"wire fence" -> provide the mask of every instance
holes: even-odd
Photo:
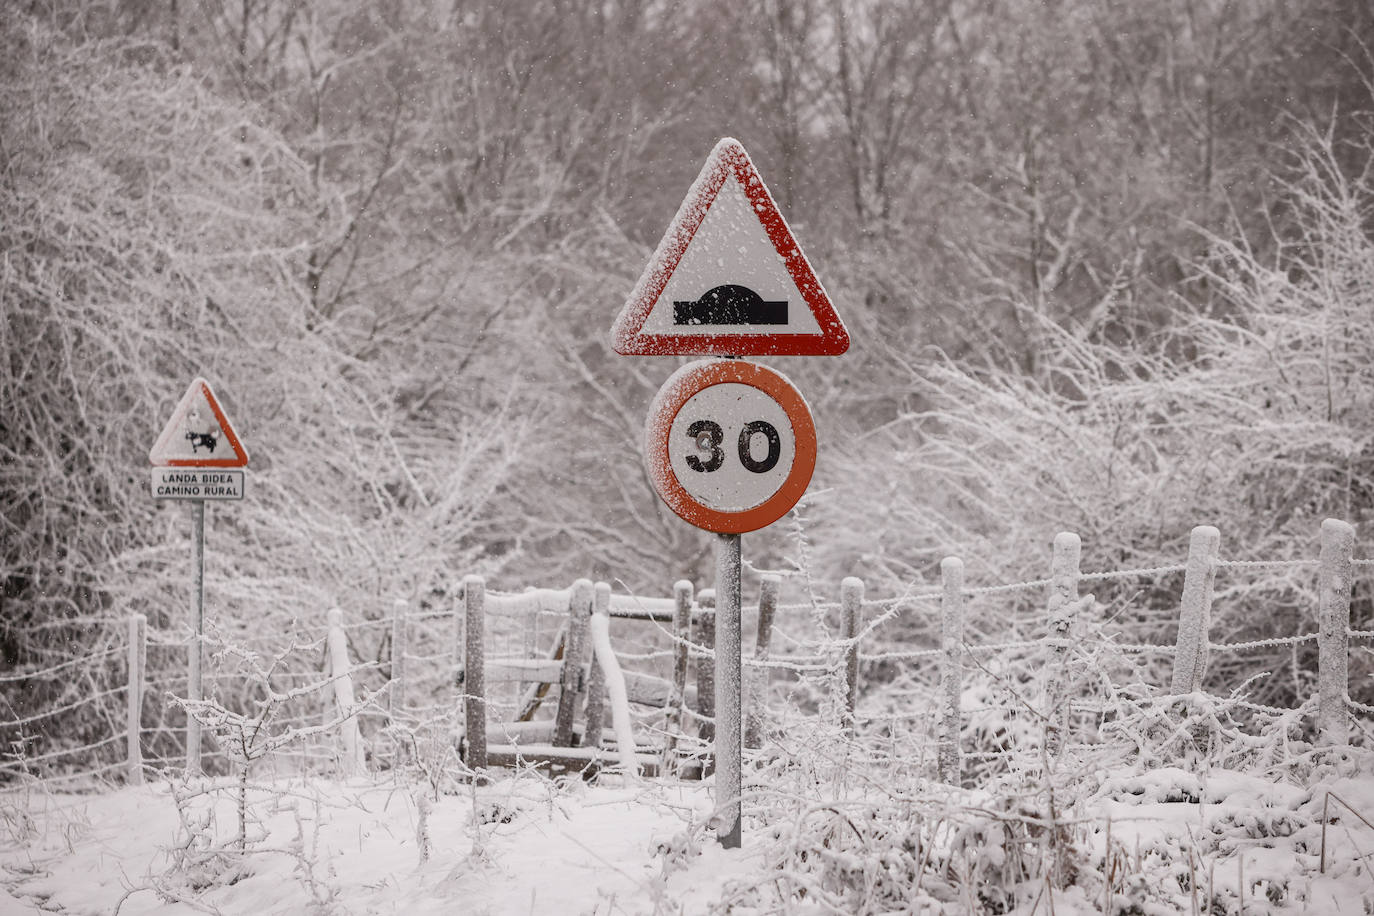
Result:
[[[471,759],[489,731],[570,748],[580,733],[570,717],[593,717],[596,666],[576,630],[579,587],[487,595],[481,618],[472,617],[470,603],[444,611],[398,604],[375,618],[300,623],[288,634],[209,631],[201,639],[209,701],[191,708],[188,676],[176,672],[195,643],[189,630],[148,630],[134,621],[105,621],[94,642],[107,648],[0,676],[8,707],[0,721],[0,784],[27,780],[108,781],[114,773],[136,781],[148,770],[183,764],[187,716],[194,715],[213,733],[209,764],[225,771],[252,764],[293,773],[298,768],[393,765],[426,752]],[[940,584],[881,600],[865,599],[859,580],[841,600],[780,603],[778,583],[760,587],[758,643],[744,659],[751,715],[763,721],[773,678],[834,692],[840,722],[853,731],[915,722],[937,748],[939,775],[957,780],[963,760],[996,759],[967,735],[997,718],[1042,718],[1060,707],[1069,718],[1104,714],[1066,697],[1065,673],[1075,663],[1135,665],[1148,656],[1172,670],[1163,697],[1202,692],[1208,659],[1284,650],[1316,654],[1312,696],[1289,708],[1240,696],[1222,698],[1233,709],[1267,716],[1307,716],[1326,741],[1345,740],[1351,715],[1368,715],[1374,708],[1349,696],[1350,651],[1374,639],[1374,630],[1352,627],[1349,614],[1356,581],[1374,562],[1353,558],[1353,528],[1330,519],[1323,526],[1319,559],[1233,560],[1217,556],[1215,528],[1196,528],[1187,563],[1081,572],[1077,536],[1056,537],[1051,577],[966,587],[960,560],[946,559]],[[636,710],[636,728],[650,743],[699,757],[714,724],[712,607],[690,597],[684,617],[681,590],[674,599],[609,598],[596,610],[613,616],[616,659],[662,695],[657,707]],[[1211,606],[1220,574],[1315,574],[1319,602],[1310,631],[1211,642]],[[1162,579],[1184,575],[1173,642],[1123,642],[1107,630],[1102,605],[1079,591],[1088,584]],[[983,639],[971,631],[970,604],[1008,598],[1045,611],[1021,638]],[[860,672],[926,685],[924,708],[910,712],[858,709]],[[543,660],[556,675],[473,682],[486,662],[473,663],[475,658]],[[63,724],[75,718],[104,725],[106,733],[83,741],[64,737]],[[971,683],[995,685],[996,702],[979,702],[967,694]],[[912,627],[916,608],[938,611],[938,626]],[[580,731],[581,739],[596,744],[601,712]],[[1015,670],[1016,659],[1033,661],[1041,676],[1032,679]],[[13,697],[44,697],[42,708],[24,709]],[[155,676],[146,673],[147,652],[159,653]],[[329,656],[336,637],[347,662]],[[72,674],[99,671],[84,684]],[[695,685],[687,684],[688,664],[696,668]],[[927,645],[902,646],[913,635]]]

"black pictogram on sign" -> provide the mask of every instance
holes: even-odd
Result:
[[[788,301],[766,301],[754,290],[740,284],[725,284],[714,287],[695,300],[674,300],[674,325],[787,325]]]
[[[193,453],[198,451],[200,446],[205,446],[212,455],[218,442],[218,437],[214,431],[210,431],[203,433],[199,433],[191,431],[186,433],[186,438],[190,441]]]

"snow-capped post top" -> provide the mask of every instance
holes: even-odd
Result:
[[[849,336],[830,300],[743,146],[733,138],[722,138],[714,147],[612,328],[612,343],[616,352],[627,355],[840,355],[848,349]]]

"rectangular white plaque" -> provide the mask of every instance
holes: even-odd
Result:
[[[151,472],[152,497],[161,499],[241,500],[244,495],[246,475],[244,469],[238,468],[154,467]]]

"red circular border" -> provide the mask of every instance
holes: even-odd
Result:
[[[651,404],[646,429],[646,466],[648,474],[662,500],[681,518],[699,528],[721,534],[737,534],[761,529],[782,517],[793,507],[807,489],[815,467],[817,443],[814,421],[803,397],[786,377],[763,365],[740,360],[709,360],[689,364],[670,377]],[[795,455],[790,473],[776,493],[759,505],[737,512],[715,510],[701,504],[681,485],[672,469],[668,451],[668,440],[675,417],[689,399],[706,388],[725,383],[739,383],[758,389],[771,397],[783,410],[792,426]]]

